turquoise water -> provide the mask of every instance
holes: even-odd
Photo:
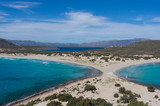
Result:
[[[51,87],[56,86],[62,83],[86,76],[91,75],[91,70],[94,72],[95,71],[95,73],[92,73],[92,75],[96,74],[97,70],[90,69],[92,68],[77,65],[59,62],[47,61],[43,60],[27,59],[4,58],[0,58],[0,105],[16,100],[40,91]]]
[[[157,88],[160,89],[160,63],[150,63],[146,64],[138,65],[127,67],[116,72],[117,75],[121,78],[134,82],[145,85],[152,85]]]

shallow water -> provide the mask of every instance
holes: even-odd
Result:
[[[92,69],[88,67],[71,64],[59,62],[47,61],[43,60],[27,59],[4,58],[3,58],[0,58],[0,105],[19,99],[32,94],[51,87],[56,86],[62,83],[86,76],[87,76],[91,75],[91,71]]]
[[[124,68],[116,72],[116,73],[120,78],[128,80],[134,82],[144,85],[152,85],[157,88],[160,89],[160,63],[149,63],[147,64],[137,65]]]

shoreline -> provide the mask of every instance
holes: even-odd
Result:
[[[90,71],[89,74],[91,75],[88,75],[81,77],[65,82],[49,88],[42,90],[38,92],[36,92],[28,96],[25,96],[21,98],[8,103],[1,105],[4,106],[2,105],[7,106],[11,106],[22,102],[33,97],[41,95],[41,94],[49,92],[63,87],[70,84],[80,81],[87,79],[96,77],[100,77],[103,73],[103,72],[99,70],[94,68],[95,67],[81,65],[79,64],[67,62],[62,62],[63,63],[79,66],[86,67],[91,70],[88,71]],[[5,56],[7,57],[1,57],[0,55],[0,58],[9,58],[24,59],[32,59],[30,58],[25,58],[13,57],[9,57]],[[41,59],[34,59],[37,60],[43,60]],[[58,61],[52,61],[54,62],[58,62]],[[51,61],[53,60],[49,60],[47,61]],[[59,61],[60,62],[62,61]]]
[[[40,96],[42,94],[55,90],[62,88],[67,85],[80,81],[90,78],[98,77],[102,75],[101,71],[99,74],[100,75],[94,75],[81,77],[76,79],[74,79],[70,81],[69,81],[59,84],[56,86],[46,89],[43,90],[35,93],[31,95],[21,98],[11,102],[4,104],[4,106],[10,106],[21,103],[22,102],[23,102],[28,99],[32,98],[36,96]],[[99,71],[98,69],[97,71]]]
[[[131,89],[131,87],[127,84],[131,84],[131,85],[136,87],[136,86],[142,89],[143,87],[143,89],[147,86],[143,85],[133,82],[130,81],[125,79],[120,79],[116,74],[115,76],[115,72],[126,67],[128,67],[134,65],[144,64],[149,63],[160,62],[160,59],[141,60],[129,60],[125,62],[121,62],[115,63],[117,62],[104,66],[105,67],[97,65],[92,63],[90,64],[85,63],[77,61],[71,59],[67,57],[63,57],[59,56],[60,57],[55,56],[51,56],[51,57],[44,55],[36,55],[20,56],[3,55],[0,55],[0,57],[4,57],[8,58],[9,57],[14,58],[18,58],[35,59],[48,60],[55,61],[71,63],[85,66],[92,67],[96,69],[101,71],[102,73],[102,75],[101,76],[97,76],[102,79],[104,78],[106,79],[110,79],[127,80],[123,82],[127,82],[126,83],[127,87]],[[17,104],[14,105],[17,106],[18,104],[27,103],[29,101],[34,100],[36,98],[41,97],[45,97],[46,95],[53,94],[53,92],[57,92],[66,87],[71,86],[75,84],[79,83],[83,82],[82,83],[87,80],[89,80],[93,78],[96,78],[94,77],[86,78],[81,80],[77,80],[73,82],[69,83],[65,84],[67,85],[62,85],[56,89],[51,89],[50,91],[46,91],[44,94],[44,92],[39,94],[40,95],[33,95],[32,97],[28,98],[22,102],[18,102]],[[160,92],[158,89],[157,92]],[[136,89],[134,90],[138,92]],[[107,73],[106,71],[107,69]],[[124,81],[120,81],[122,82]]]
[[[125,68],[132,66],[142,65],[154,63],[159,63],[160,64],[159,60],[158,62],[149,62],[140,64],[132,65],[128,66],[118,70],[115,72],[114,73],[118,78],[123,80],[131,82],[142,86],[146,87],[150,85],[151,85],[153,84],[148,84],[137,82],[139,81],[134,81],[127,79],[123,77],[120,77],[117,72]],[[160,91],[160,88],[158,88],[154,86],[153,85],[154,88]]]

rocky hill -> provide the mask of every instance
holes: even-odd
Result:
[[[160,40],[152,40],[148,41],[144,41],[135,43],[128,46],[120,47],[110,47],[102,50],[96,51],[100,53],[105,53],[117,55],[123,56],[136,55],[152,55],[158,57],[160,57]]]
[[[15,49],[22,48],[19,46],[14,44],[7,41],[3,39],[0,39],[0,49]]]

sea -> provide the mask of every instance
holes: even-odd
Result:
[[[60,62],[32,59],[27,59],[9,58],[0,58],[0,105],[8,103],[16,100],[21,99],[33,94],[50,88],[55,87],[61,84],[63,84],[70,81],[76,80],[82,78],[99,75],[100,73],[99,71],[90,67],[82,66],[74,64]]]
[[[150,63],[138,65],[136,65],[128,67],[122,69],[117,71],[115,74],[119,76],[120,78],[128,80],[139,84],[146,85],[151,85],[158,89],[160,89],[160,64],[159,62],[157,63]]]
[[[37,49],[40,51],[80,51],[91,50],[100,49],[104,49],[104,47],[56,47],[59,49]]]

